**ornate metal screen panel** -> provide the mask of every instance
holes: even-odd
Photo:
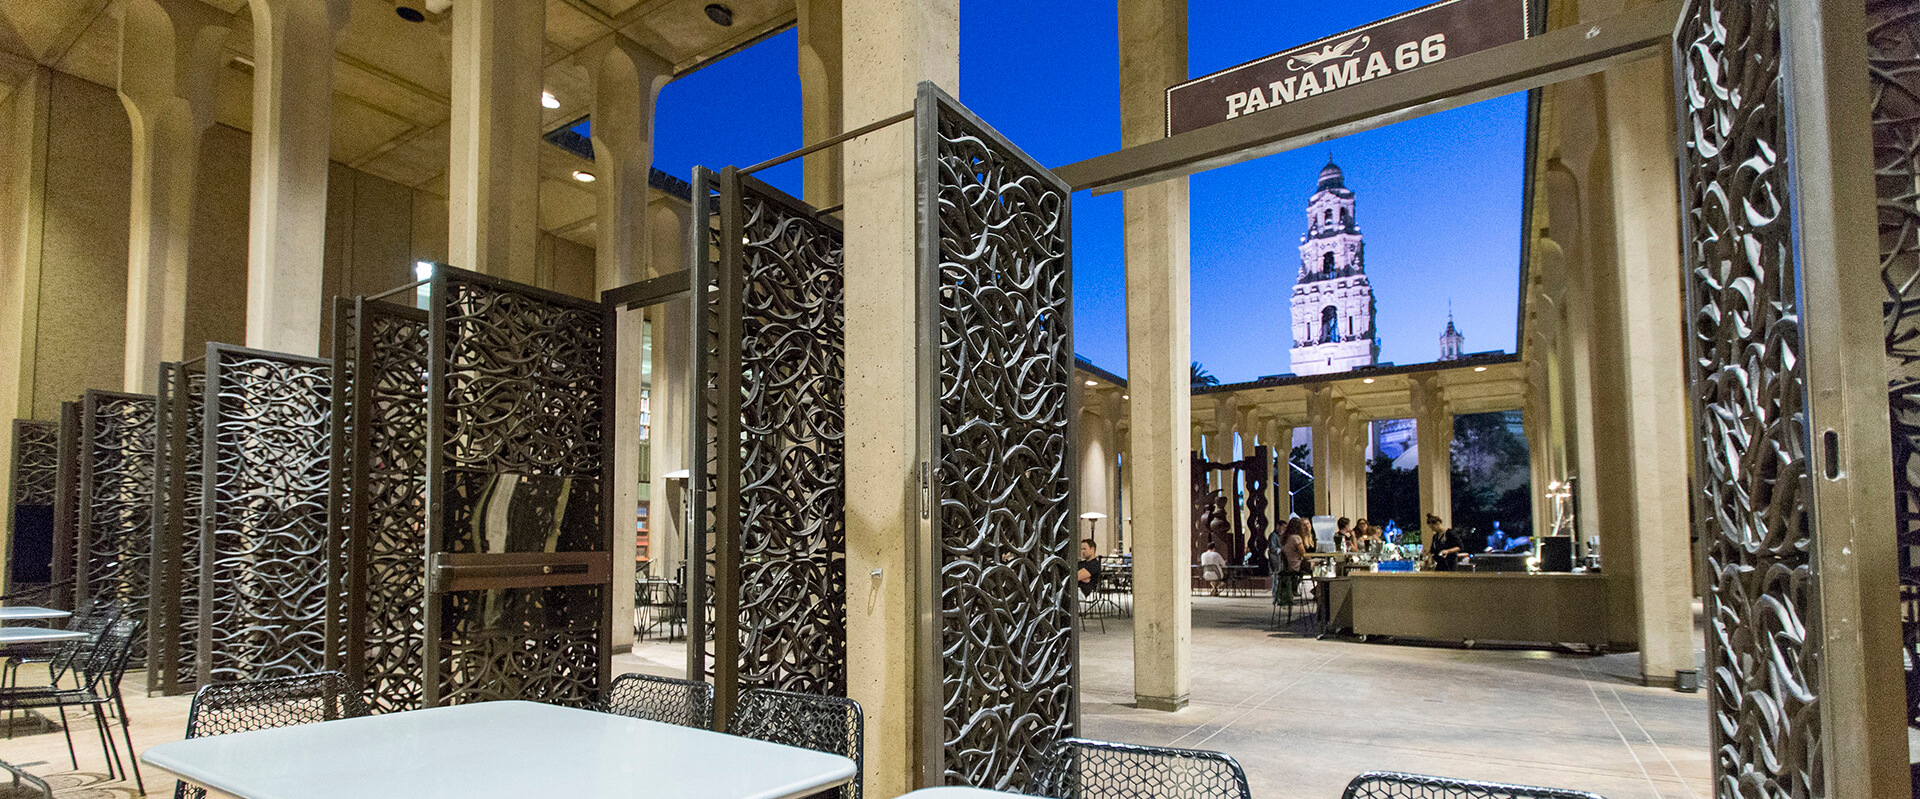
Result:
[[[1920,80],[1920,5],[1884,2],[1867,4],[1869,71],[1873,84],[1873,129],[1882,279],[1885,290],[1888,395],[1894,460],[1895,516],[1899,548],[1900,585],[1907,682],[1907,717],[1909,726],[1920,728],[1920,159]]]
[[[79,516],[81,489],[82,402],[62,402],[57,446],[59,453],[55,487],[53,527],[54,533],[52,573],[55,584],[60,585],[76,579],[79,565]],[[57,588],[52,599],[56,607],[73,610],[78,595],[70,584],[67,588]]]
[[[102,602],[121,604],[125,616],[144,621],[147,615],[152,535],[155,400],[154,396],[90,390],[83,397],[80,450],[81,468],[78,500],[76,596],[83,607]]]
[[[203,464],[205,480],[202,520],[198,672],[204,681],[281,677],[321,670],[325,666],[327,499],[331,364],[323,360],[209,343],[206,358]]]
[[[10,494],[12,507],[8,520],[11,532],[6,561],[6,574],[0,581],[8,592],[24,586],[12,584],[24,573],[32,574],[31,581],[37,583],[52,583],[51,566],[53,558],[52,523],[59,465],[59,426],[56,422],[16,419],[13,425],[13,451]],[[33,541],[22,543],[30,532],[36,537]],[[24,566],[16,562],[28,559],[35,561]]]
[[[720,173],[719,216],[711,395],[715,490],[715,676],[718,716],[728,712],[739,689],[766,687],[845,696],[844,367],[843,241],[839,223],[760,181],[730,168]]]
[[[1700,497],[1695,505],[1711,573],[1707,609],[1714,770],[1719,796],[1822,797],[1817,596],[1808,505],[1812,491],[1806,422],[1807,392],[1791,214],[1779,17],[1775,2],[1695,0],[1684,10],[1676,37],[1684,258]]]
[[[197,676],[199,607],[204,461],[203,451],[205,374],[199,363],[161,363],[156,413],[156,475],[154,497],[154,543],[149,576],[155,588],[148,637],[151,654],[147,689],[169,695],[190,692],[200,683]]]
[[[922,84],[917,106],[922,384],[936,394],[926,398],[931,424],[921,447],[932,458],[929,515],[937,644],[931,647],[940,675],[938,755],[946,782],[1007,790],[1025,785],[1044,748],[1077,728],[1074,573],[1077,502],[1073,481],[1072,343],[1068,187],[932,84]]]
[[[351,302],[336,347],[336,380],[344,371],[348,381],[336,386],[336,411],[343,422],[336,427],[336,490],[342,493],[335,511],[336,550],[344,554],[340,604],[346,629],[345,672],[363,687],[376,713],[419,708],[423,700],[424,614],[425,608],[428,325],[424,310],[363,298]]]
[[[519,697],[575,705],[597,700],[609,667],[611,612],[610,492],[605,489],[610,466],[603,437],[610,411],[612,342],[606,336],[608,314],[602,305],[457,269],[440,268],[433,277],[430,325],[428,464],[429,589],[426,616],[426,703],[436,705]]]

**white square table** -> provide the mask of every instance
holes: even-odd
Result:
[[[846,757],[663,723],[525,701],[498,701],[394,713],[178,741],[148,748],[140,760],[219,794],[246,799],[402,799],[465,799],[551,797],[594,799],[601,797],[680,799],[793,799],[849,782],[857,774],[854,762]]]
[[[9,606],[0,608],[0,622],[28,620],[48,620],[69,618],[72,614],[68,611],[34,606]]]
[[[67,641],[84,639],[88,636],[84,632],[35,627],[0,627],[0,650],[10,645]]]

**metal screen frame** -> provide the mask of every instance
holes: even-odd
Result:
[[[325,666],[326,632],[327,533],[325,499],[327,495],[331,363],[326,360],[209,342],[205,356],[202,531],[197,675],[203,682],[280,677],[322,670]]]
[[[184,362],[164,362],[159,365],[155,422],[155,481],[153,523],[154,527],[150,577],[154,590],[148,632],[150,658],[147,673],[147,691],[171,695],[192,692],[198,684],[198,655],[201,519],[204,501],[203,458],[205,377],[202,358]]]
[[[605,439],[613,428],[615,364],[613,311],[603,304],[442,265],[430,280],[427,463],[428,562],[423,662],[425,706],[514,698],[580,705],[598,701],[611,676],[613,463]],[[516,486],[523,477],[559,478],[570,501],[573,490],[588,486],[599,493],[590,511],[565,503],[553,519],[552,543],[546,551],[481,552],[453,532],[497,485]],[[576,511],[594,514],[590,525],[571,516]]]
[[[81,468],[80,455],[82,403],[66,401],[61,403],[58,445],[59,454],[54,513],[54,547],[53,576],[56,588],[52,601],[57,608],[72,610],[77,607],[78,595],[76,578],[79,565],[78,536]]]
[[[154,467],[154,420],[156,398],[152,395],[89,389],[82,398],[79,450],[79,486],[77,496],[75,594],[78,607],[86,609],[103,600],[121,604],[123,617],[145,622],[147,615],[151,550]]]
[[[10,593],[17,589],[12,583],[13,562],[18,534],[16,524],[18,509],[24,505],[44,506],[51,510],[55,507],[60,466],[59,423],[27,419],[15,419],[12,426],[12,458],[8,493],[10,509],[6,522],[9,531],[7,548],[0,560],[0,594]],[[50,541],[52,559],[58,559],[58,548]],[[49,583],[57,581],[50,572]]]
[[[920,520],[915,558],[920,565],[921,742],[927,781],[1015,791],[1026,784],[1052,742],[1074,736],[1079,726],[1078,614],[1073,582],[1079,501],[1073,470],[1078,409],[1071,323],[1070,187],[934,84],[923,81],[917,94],[915,126],[918,227]],[[991,285],[995,303],[967,302],[973,290]],[[1021,385],[987,385],[985,381],[1004,372]],[[990,552],[1003,534],[1027,536]],[[991,421],[976,416],[987,412],[1026,418]]]
[[[330,667],[340,670],[364,692],[375,713],[417,709],[423,701],[424,618],[426,598],[426,477],[428,318],[426,310],[366,297],[336,298],[332,451],[334,468],[330,486],[329,599],[332,646]]]

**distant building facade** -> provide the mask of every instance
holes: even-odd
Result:
[[[1357,225],[1354,193],[1344,186],[1343,172],[1330,160],[1320,174],[1315,192],[1307,205],[1308,228],[1299,245],[1301,263],[1291,300],[1292,326],[1291,366],[1293,375],[1313,375],[1339,372],[1377,364],[1379,349],[1374,322],[1374,297],[1365,271],[1363,238]]]
[[[1440,336],[1440,352],[1438,360],[1443,361],[1456,360],[1462,357],[1464,337],[1455,326],[1452,314],[1449,312],[1447,327]]]

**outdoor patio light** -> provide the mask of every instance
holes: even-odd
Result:
[[[580,170],[576,170],[571,173],[575,180],[585,183],[590,183],[596,181],[596,176],[589,172]]]
[[[549,109],[559,109],[560,103],[556,97],[549,91],[543,91],[541,97],[541,102],[543,107]]]
[[[1092,380],[1085,381],[1085,385],[1089,387],[1093,387],[1097,385],[1097,381]]]

